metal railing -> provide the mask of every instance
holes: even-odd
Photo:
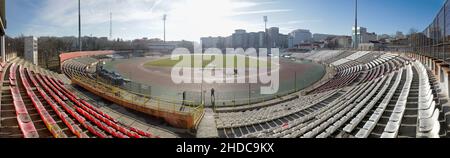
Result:
[[[198,120],[204,112],[204,106],[201,104],[196,104],[191,101],[184,101],[165,99],[154,97],[149,96],[145,94],[130,92],[126,90],[119,87],[114,86],[95,80],[85,77],[73,75],[72,79],[82,83],[91,87],[95,89],[103,95],[125,102],[140,106],[146,108],[150,108],[159,111],[181,114],[182,115],[188,115],[193,116],[194,120]]]

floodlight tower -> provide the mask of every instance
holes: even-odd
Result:
[[[111,41],[113,37],[112,32],[112,12],[110,12],[110,33],[109,37],[110,35],[110,39]]]
[[[265,25],[265,37],[266,35],[265,39],[266,37],[266,42],[267,46],[266,46],[269,50],[269,44],[268,33],[267,28],[268,16],[264,16],[263,18]]]
[[[80,1],[82,0],[78,0],[78,34],[79,32],[78,37],[79,52],[80,51],[82,51],[82,47],[81,32],[81,3]]]
[[[355,28],[355,34],[354,32],[355,38],[354,49],[357,49],[359,45],[358,29],[358,0],[355,0],[355,26],[354,30]]]
[[[164,29],[164,44],[166,41],[166,25],[167,15],[165,14],[163,15]]]
[[[265,23],[265,29],[267,29],[268,16],[264,16],[263,18]]]

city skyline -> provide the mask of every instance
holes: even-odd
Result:
[[[181,40],[200,41],[200,37],[219,36],[226,36],[233,33],[237,29],[244,29],[250,32],[264,31],[263,15],[269,15],[268,27],[279,27],[281,33],[286,34],[297,29],[308,29],[315,33],[320,33],[342,35],[351,35],[351,26],[353,26],[353,1],[343,0],[339,3],[335,3],[335,0],[303,0],[299,1],[289,0],[267,0],[263,1],[247,0],[242,1],[230,0],[218,0],[213,2],[206,0],[179,0],[175,3],[161,0],[126,1],[95,0],[97,1],[82,1],[83,28],[82,35],[87,36],[109,37],[110,13],[114,14],[113,25],[113,37],[129,40],[145,37],[163,39],[163,15],[167,13],[167,40]],[[8,8],[7,12],[9,28],[7,34],[14,37],[21,35],[48,36],[77,36],[77,1],[55,0],[32,1],[28,0],[7,1]],[[420,31],[426,27],[421,21],[432,21],[434,16],[445,0],[411,0],[407,1],[395,0],[381,0],[377,1],[361,0],[360,5],[359,25],[366,27],[379,34],[394,34],[397,30],[407,33],[410,28],[414,28]],[[416,10],[419,5],[423,10],[419,16]]]

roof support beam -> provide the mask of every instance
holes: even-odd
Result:
[[[0,35],[3,35],[1,36],[5,35],[5,31],[6,33],[5,29],[5,25],[3,24],[3,20],[1,16],[0,18]]]

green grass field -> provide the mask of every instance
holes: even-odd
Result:
[[[175,65],[179,66],[180,67],[188,67],[197,68],[200,66],[195,66],[193,60],[202,61],[202,56],[200,55],[188,55],[187,57],[191,56],[191,65],[186,65],[180,64],[182,65],[177,65],[186,56],[181,56],[180,60],[172,60],[169,58],[165,58],[149,62],[143,65],[146,67],[162,67],[171,68],[175,66]],[[241,68],[237,66],[237,57],[230,55],[223,57],[224,68],[232,68],[234,67],[231,65],[226,65],[227,60],[228,61],[233,60],[235,66],[234,68]],[[215,57],[210,57],[213,55],[204,55],[203,58],[202,67],[204,68],[211,64]],[[257,68],[257,65],[250,65],[250,61],[254,63],[258,63],[258,59],[246,57],[245,62],[245,68]],[[273,64],[271,62],[265,61],[266,62],[262,62],[260,66],[265,66],[270,68]],[[208,58],[213,60],[206,60],[207,56]]]

